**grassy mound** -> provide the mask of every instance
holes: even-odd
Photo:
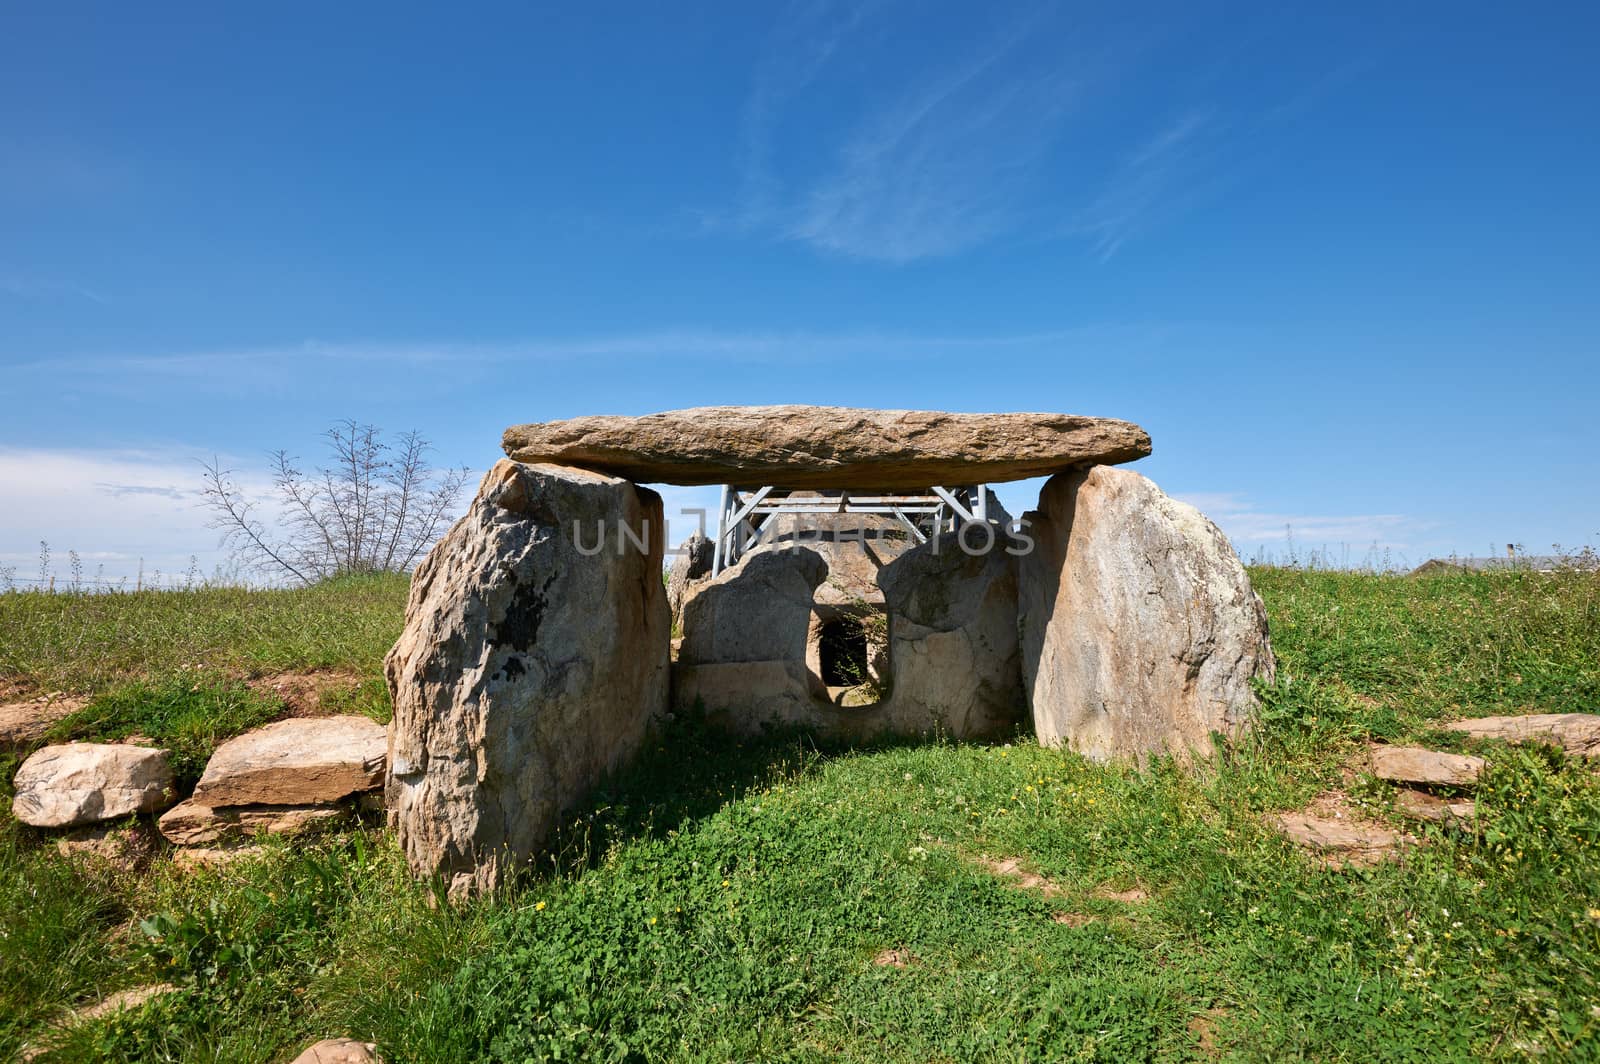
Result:
[[[1450,573],[1418,578],[1258,570],[1282,667],[1257,729],[1202,772],[1096,765],[1030,743],[821,749],[799,734],[742,744],[680,719],[566,826],[554,852],[505,895],[453,909],[408,876],[391,837],[377,829],[343,831],[210,871],[185,872],[161,856],[139,872],[59,856],[48,840],[6,822],[0,842],[0,1055],[46,1041],[59,1059],[284,1061],[313,1039],[342,1033],[377,1041],[389,1061],[746,1059],[847,1060],[1429,1059],[1582,1058],[1600,1037],[1600,775],[1548,749],[1492,747],[1474,832],[1418,829],[1427,842],[1404,863],[1340,872],[1324,870],[1263,826],[1263,815],[1341,788],[1355,809],[1396,823],[1388,792],[1348,770],[1368,737],[1463,744],[1434,730],[1442,718],[1498,712],[1600,710],[1600,587],[1591,575]],[[28,654],[5,660],[10,677],[103,693],[66,730],[170,723],[170,734],[212,743],[270,709],[212,700],[234,668],[338,665],[371,676],[398,624],[403,588],[363,585],[200,604],[100,601],[0,602],[0,626],[34,617]],[[196,683],[182,668],[192,655],[155,649],[149,658],[93,640],[155,616],[208,615],[174,625],[221,670]],[[64,1027],[63,1016],[115,989],[159,982],[177,987],[131,1012]],[[304,632],[335,633],[350,618],[342,640],[324,646]],[[180,681],[208,694],[169,698]]]

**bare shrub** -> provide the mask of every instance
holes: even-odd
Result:
[[[257,516],[261,501],[249,498],[215,458],[205,464],[204,493],[223,541],[241,564],[269,577],[309,584],[342,574],[409,571],[445,530],[470,474],[466,468],[436,470],[426,458],[432,446],[415,430],[400,435],[392,446],[377,427],[346,419],[323,434],[330,460],[307,475],[300,467],[300,459],[281,449],[271,454],[273,489],[280,511],[277,528],[271,528]]]

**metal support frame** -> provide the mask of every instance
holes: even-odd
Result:
[[[936,534],[958,528],[963,523],[989,520],[987,485],[930,486],[924,493],[843,489],[798,492],[769,485],[751,488],[726,485],[722,487],[713,557],[712,576],[737,563],[752,539],[758,538],[768,522],[786,514],[828,516],[849,513],[875,514],[895,517],[920,545]]]

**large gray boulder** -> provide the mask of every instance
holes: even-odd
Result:
[[[1265,611],[1231,545],[1217,527],[1194,508],[1166,496],[1149,479],[1131,471],[1098,466],[1050,478],[1042,490],[1039,509],[1025,517],[1034,548],[1021,559],[1021,622],[1025,680],[1038,739],[1046,745],[1065,745],[1097,760],[1167,751],[1180,756],[1208,753],[1211,733],[1232,734],[1247,722],[1256,703],[1251,681],[1275,675]]]
[[[991,483],[1056,473],[1086,462],[1117,463],[1144,457],[1152,451],[1149,436],[1138,425],[1114,419],[1047,413],[976,414],[789,405],[704,407],[635,417],[593,416],[514,426],[504,432],[503,449],[513,459],[526,462],[560,462],[640,481],[692,485],[721,484],[771,484],[789,488],[925,489],[931,485]]]
[[[887,730],[904,734],[940,733],[957,738],[990,738],[1002,736],[1018,727],[1025,704],[1018,625],[1017,545],[1000,526],[990,525],[993,535],[968,534],[963,542],[962,533],[948,532],[905,553],[884,569],[880,577],[889,613],[891,693],[884,711]]]
[[[163,750],[123,744],[76,743],[44,747],[26,758],[14,777],[13,813],[19,821],[35,827],[56,828],[89,824],[134,814],[156,812],[176,802],[168,754]]]
[[[386,793],[387,812],[414,871],[443,877],[453,897],[497,888],[515,866],[545,845],[559,818],[637,750],[653,718],[667,708],[670,615],[661,576],[663,522],[660,496],[621,480],[576,469],[501,461],[487,473],[466,516],[437,545],[413,576],[404,632],[385,662],[394,702]]]

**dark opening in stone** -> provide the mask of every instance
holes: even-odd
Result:
[[[822,626],[819,639],[820,670],[824,684],[829,687],[854,687],[865,683],[869,680],[868,659],[868,639],[866,630],[861,621],[851,618],[842,618],[825,622]]]

